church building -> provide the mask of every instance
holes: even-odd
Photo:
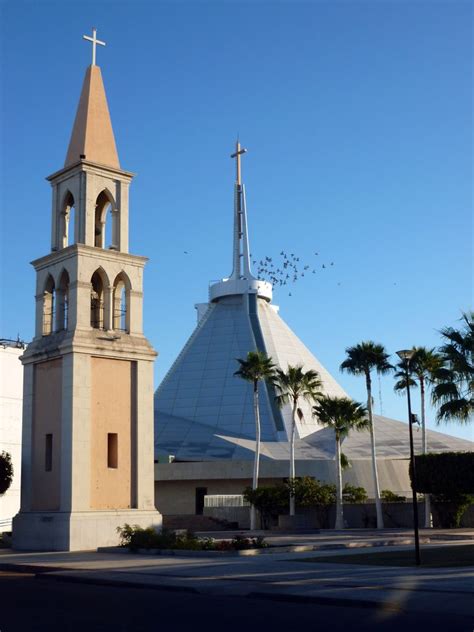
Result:
[[[239,366],[236,358],[246,358],[248,352],[258,350],[267,354],[284,372],[289,365],[302,365],[305,370],[317,370],[326,394],[339,397],[349,397],[335,379],[281,318],[278,307],[272,303],[272,285],[254,276],[251,269],[245,190],[242,180],[240,160],[244,151],[238,143],[233,157],[238,162],[234,192],[233,266],[231,275],[210,286],[208,302],[196,305],[198,316],[197,326],[155,393],[155,465],[157,507],[165,515],[202,513],[206,495],[237,495],[251,483],[255,449],[255,426],[252,385],[233,375]],[[266,383],[260,384],[261,442],[260,485],[274,484],[288,477],[292,412],[290,403],[278,409],[272,387]],[[327,482],[336,482],[334,430],[321,426],[313,416],[309,402],[300,401],[300,416],[296,422],[295,458],[297,476],[311,476]],[[408,473],[409,433],[405,423],[374,414],[374,431],[377,443],[377,465],[380,487],[404,496],[412,496]],[[350,461],[352,467],[344,472],[344,482],[366,488],[369,498],[374,496],[370,438],[368,433],[351,433],[343,441],[343,451]],[[473,450],[472,442],[427,430],[429,451],[436,452]],[[415,447],[421,453],[421,432],[415,432]]]

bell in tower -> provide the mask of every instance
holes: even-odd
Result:
[[[47,178],[52,186],[51,253],[32,262],[36,272],[36,318],[35,337],[23,356],[24,379],[22,478],[21,508],[13,523],[14,548],[33,550],[83,550],[117,544],[117,527],[127,523],[160,528],[161,516],[154,506],[153,403],[153,363],[157,354],[144,336],[142,319],[143,273],[147,258],[128,253],[128,193],[133,174],[120,167],[108,106],[100,69],[96,64],[96,45],[106,45],[97,39],[93,28],[93,37],[83,36],[93,43],[92,64],[87,68],[64,167]]]

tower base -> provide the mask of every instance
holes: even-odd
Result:
[[[124,509],[120,510],[72,512],[21,512],[13,518],[13,548],[17,550],[32,551],[77,551],[94,550],[102,546],[117,546],[121,540],[116,527],[121,527],[126,523],[146,528],[151,526],[160,531],[162,524],[162,515],[155,510]]]

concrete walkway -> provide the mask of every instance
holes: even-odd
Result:
[[[265,539],[271,544],[282,547],[307,545],[317,549],[300,553],[282,551],[253,557],[206,556],[201,557],[133,555],[127,552],[35,553],[19,553],[0,549],[0,569],[35,573],[39,577],[68,581],[130,586],[143,586],[216,595],[257,597],[272,599],[373,607],[384,610],[397,609],[409,611],[453,613],[457,615],[474,616],[474,567],[450,568],[396,567],[325,563],[307,563],[304,559],[326,556],[332,544],[332,555],[387,551],[387,546],[376,546],[379,541],[399,542],[389,550],[413,550],[413,545],[400,544],[411,534],[406,531],[385,530],[381,532],[332,532],[271,535]],[[436,546],[453,547],[468,543],[474,545],[474,530],[423,531],[422,538],[431,540],[424,547]],[[219,537],[229,535],[219,532]]]

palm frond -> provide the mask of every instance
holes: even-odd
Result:
[[[341,438],[345,437],[352,430],[360,431],[369,428],[369,423],[367,417],[367,410],[365,406],[346,397],[338,397],[326,396],[319,398],[313,409],[313,414],[321,424],[334,429],[337,435]]]

